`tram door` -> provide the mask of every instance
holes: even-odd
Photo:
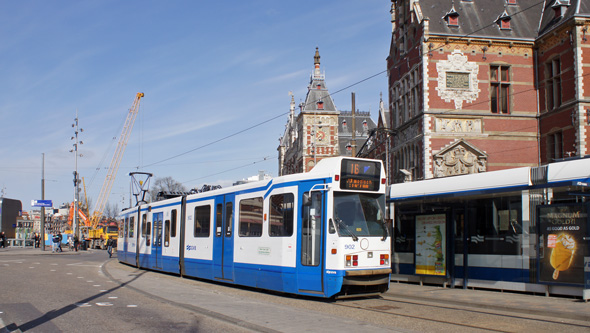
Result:
[[[163,213],[153,213],[153,239],[151,249],[152,258],[154,258],[155,262],[153,268],[163,268],[162,261],[162,235]]]
[[[457,280],[461,279],[462,281],[463,288],[466,288],[468,279],[468,248],[469,240],[466,232],[467,228],[466,223],[466,211],[464,207],[459,208],[454,208],[452,212],[453,231],[453,238],[454,242],[452,245],[451,258],[450,265],[452,286],[454,287]]]
[[[215,200],[215,232],[213,248],[213,268],[214,278],[224,280],[233,281],[234,258],[233,253],[233,227],[234,221],[235,195],[230,195],[218,196]]]
[[[299,234],[300,241],[299,248],[298,270],[297,277],[299,290],[304,292],[319,293],[323,292],[323,269],[324,263],[323,252],[323,225],[325,222],[325,197],[325,191],[314,190],[309,192],[310,188],[303,190],[300,186],[300,202],[304,203],[304,196],[308,196],[309,201],[302,205],[302,210]]]

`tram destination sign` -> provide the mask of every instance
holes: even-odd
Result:
[[[341,189],[369,191],[379,191],[381,172],[381,165],[379,161],[367,161],[361,160],[343,159],[341,166],[341,183],[340,185]]]

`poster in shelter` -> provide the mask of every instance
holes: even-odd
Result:
[[[540,235],[542,242],[539,253],[539,278],[540,282],[575,284],[584,284],[584,259],[586,242],[585,238],[587,230],[586,228],[588,221],[587,206],[578,204],[576,205],[557,205],[543,206],[539,207],[539,219]]]
[[[415,266],[416,274],[446,276],[446,214],[433,214],[431,215],[420,215],[416,216],[416,239]]]

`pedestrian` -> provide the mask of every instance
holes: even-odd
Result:
[[[0,237],[1,245],[3,248],[6,248],[6,236],[4,231],[0,233]]]
[[[59,239],[57,235],[53,235],[52,240],[52,253],[58,252],[58,245]]]
[[[76,234],[73,239],[74,239],[74,248],[76,252],[78,251],[79,241],[78,237]]]
[[[40,246],[40,235],[37,233],[35,233],[34,236],[34,240],[35,248],[39,248]]]
[[[61,233],[62,232],[58,232],[58,248],[59,252],[63,252],[61,245],[62,245],[62,241],[63,237]]]
[[[112,257],[113,245],[114,242],[110,235],[109,237],[106,244],[107,246],[107,253],[109,254],[109,258],[111,258]]]

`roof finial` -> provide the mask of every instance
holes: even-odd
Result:
[[[316,51],[314,57],[314,64],[319,65],[320,63],[320,57],[318,47],[316,47]]]

